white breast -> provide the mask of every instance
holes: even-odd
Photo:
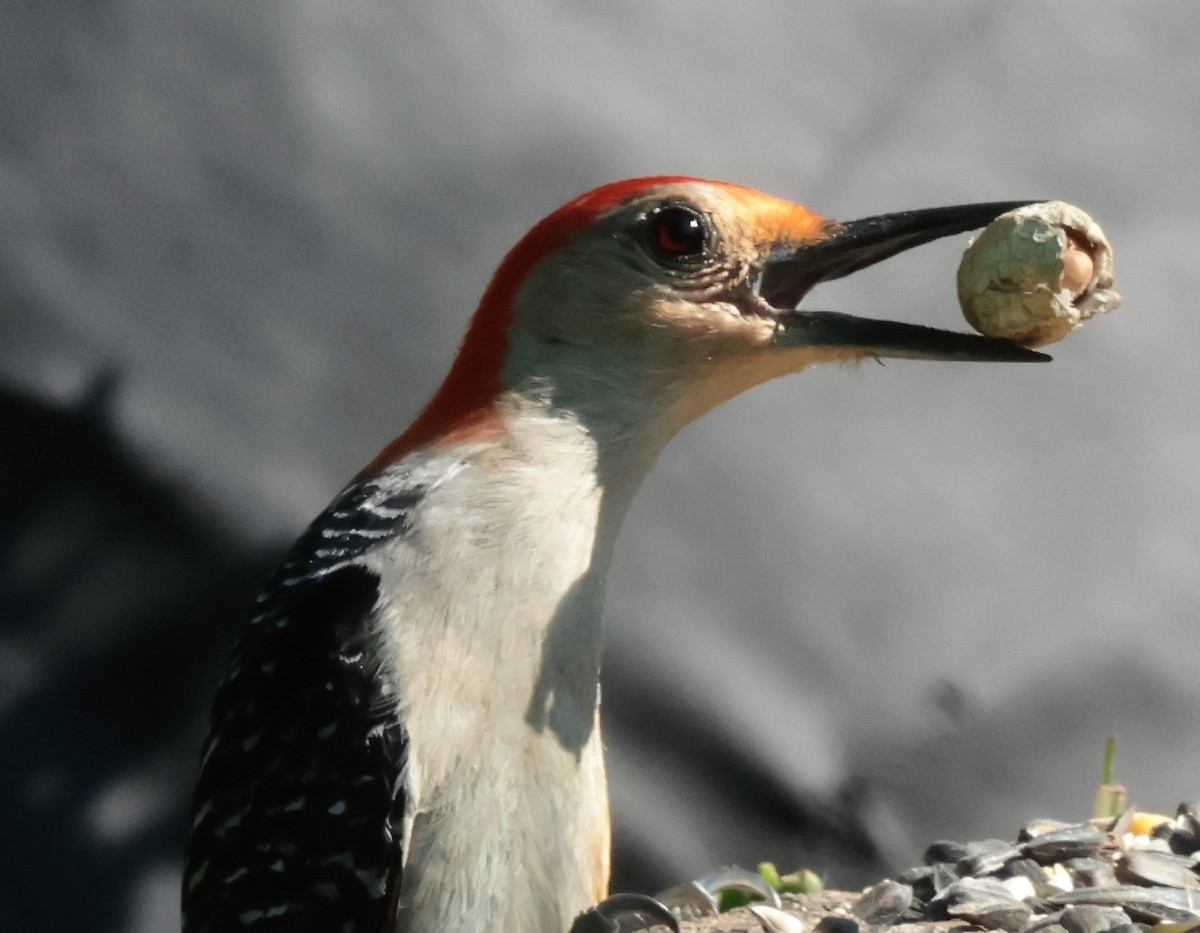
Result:
[[[380,611],[409,745],[407,839],[398,931],[455,930],[563,933],[575,915],[603,895],[608,871],[608,818],[598,714],[603,583],[622,502],[610,522],[604,491],[597,485],[593,441],[576,424],[558,423],[435,455],[446,462],[442,480],[421,502],[411,532],[382,555],[377,565],[387,599]]]

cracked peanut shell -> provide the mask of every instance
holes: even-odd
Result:
[[[976,330],[988,336],[1006,338],[1027,346],[1039,346],[1059,341],[1090,317],[1117,308],[1121,298],[1113,289],[1113,252],[1100,226],[1083,210],[1059,200],[1025,206],[996,218],[968,247],[958,269],[958,296],[965,318]]]

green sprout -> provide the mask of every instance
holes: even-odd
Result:
[[[789,893],[806,895],[820,893],[824,888],[822,880],[818,874],[809,869],[801,869],[784,875],[780,874],[775,864],[769,861],[759,863],[756,870],[770,886],[780,893]],[[720,891],[718,897],[718,905],[721,912],[761,900],[759,897],[742,889],[730,888]]]
[[[1127,792],[1124,786],[1113,781],[1117,740],[1117,735],[1110,735],[1106,741],[1100,784],[1095,795],[1093,813],[1096,819],[1111,819],[1120,815],[1127,807]]]

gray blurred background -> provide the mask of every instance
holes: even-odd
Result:
[[[617,841],[616,886],[649,890],[732,861],[809,865],[850,886],[917,859],[932,837],[1010,836],[1031,816],[1086,817],[1107,734],[1119,732],[1118,774],[1145,808],[1197,797],[1200,509],[1199,266],[1200,11],[1193,2],[661,3],[459,3],[8,0],[0,9],[0,930],[152,933],[177,928],[177,877],[194,766],[209,699],[246,604],[284,546],[362,464],[403,427],[437,383],[492,268],[524,229],[561,202],[605,180],[648,173],[686,173],[746,183],[837,217],[990,199],[1065,198],[1091,210],[1114,241],[1125,308],[1057,346],[1051,366],[894,363],[813,371],[763,387],[718,411],[676,439],[634,506],[611,580],[605,694]],[[961,328],[952,284],[963,238],[922,248],[810,296],[808,305]]]

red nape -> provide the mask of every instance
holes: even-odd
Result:
[[[604,212],[653,186],[699,181],[686,176],[650,176],[609,183],[577,197],[538,222],[507,254],[492,278],[469,325],[457,355],[444,381],[408,429],[379,453],[366,469],[366,473],[376,473],[416,450],[442,440],[457,442],[487,437],[502,430],[493,408],[502,388],[500,381],[507,350],[507,340],[516,292],[538,263]]]

